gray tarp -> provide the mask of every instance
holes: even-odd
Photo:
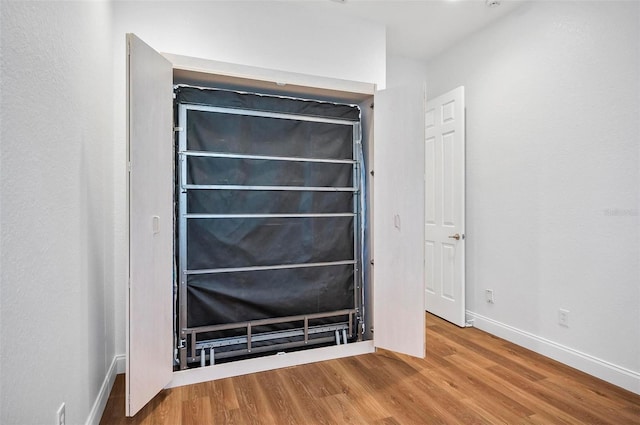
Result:
[[[192,275],[187,279],[187,326],[193,327],[355,308],[353,265]],[[311,218],[237,218],[191,219],[187,222],[187,265],[189,270],[328,262],[354,259],[354,217],[315,217]],[[187,150],[237,154],[353,160],[353,127],[349,125],[236,115],[201,111],[187,111]],[[349,187],[353,185],[353,164],[280,161],[240,158],[189,157],[187,163],[187,184],[207,185]],[[353,213],[353,192],[341,192],[231,190],[189,190],[187,194],[187,212],[192,213],[229,214],[298,213]],[[176,89],[176,102],[345,119],[357,122],[360,114],[358,107],[181,86]],[[227,331],[204,335],[208,338],[234,335],[238,332]],[[270,330],[286,329],[292,324],[271,325]]]

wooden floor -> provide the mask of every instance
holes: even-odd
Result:
[[[186,424],[397,424],[640,424],[640,396],[631,393],[473,328],[460,329],[432,315],[427,315],[427,357],[423,360],[386,352],[335,360],[164,390],[133,418],[124,418],[124,375],[118,376],[100,424]]]

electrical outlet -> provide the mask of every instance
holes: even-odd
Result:
[[[494,291],[491,289],[487,289],[486,288],[485,293],[486,302],[489,303],[493,304],[494,302]]]
[[[56,418],[56,425],[65,425],[65,403],[63,402],[60,406],[57,411]]]
[[[565,309],[559,309],[558,314],[558,324],[561,326],[565,327],[569,327],[569,311]]]

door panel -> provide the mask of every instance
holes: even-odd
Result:
[[[377,93],[375,98],[373,211],[374,220],[373,255],[375,260],[373,280],[374,308],[374,345],[378,347],[424,358],[425,349],[424,280],[424,238],[423,233],[424,213],[423,206],[424,183],[422,158],[424,158],[424,109],[423,86],[388,89]]]
[[[465,125],[464,88],[460,87],[452,91],[427,102],[425,125],[425,245],[426,249],[425,262],[427,268],[425,283],[425,301],[428,311],[441,317],[459,326],[465,326],[465,241],[464,237],[465,227]],[[456,234],[461,238],[457,240],[453,238]]]
[[[171,380],[172,368],[173,228],[173,153],[172,130],[172,65],[158,53],[132,34],[127,34],[128,100],[128,158],[130,169],[128,180],[129,230],[129,287],[127,311],[126,414],[132,417]]]

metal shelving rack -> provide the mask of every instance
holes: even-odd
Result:
[[[178,183],[179,187],[178,246],[178,323],[176,347],[180,369],[186,369],[190,363],[204,365],[207,354],[211,365],[216,359],[331,342],[346,343],[348,338],[361,338],[359,323],[363,323],[362,310],[361,239],[361,172],[361,129],[359,121],[281,113],[191,104],[178,104]],[[255,271],[301,268],[319,268],[338,265],[353,265],[354,304],[352,308],[340,310],[222,324],[208,326],[190,327],[187,322],[187,280],[190,275],[228,273],[241,273]],[[329,262],[260,265],[256,266],[188,269],[187,232],[188,221],[193,219],[225,220],[276,218],[280,219],[321,218],[327,217],[351,217],[353,221],[353,257]],[[353,141],[353,155],[351,159],[307,158],[208,151],[187,150],[187,119],[190,111],[278,119],[327,123],[352,127]],[[352,164],[352,186],[344,187],[272,186],[210,184],[188,184],[188,161],[189,157],[197,157],[332,164]],[[187,193],[192,190],[224,191],[228,190],[330,192],[350,192],[354,194],[352,211],[335,213],[261,213],[223,214],[195,213],[187,210]],[[212,339],[200,339],[198,335],[223,330],[236,330],[243,335]],[[291,329],[254,333],[256,326],[290,323]],[[343,321],[326,324],[312,324],[330,317],[343,317]],[[253,345],[264,341],[272,341],[269,345]],[[225,346],[227,350],[218,350]]]

